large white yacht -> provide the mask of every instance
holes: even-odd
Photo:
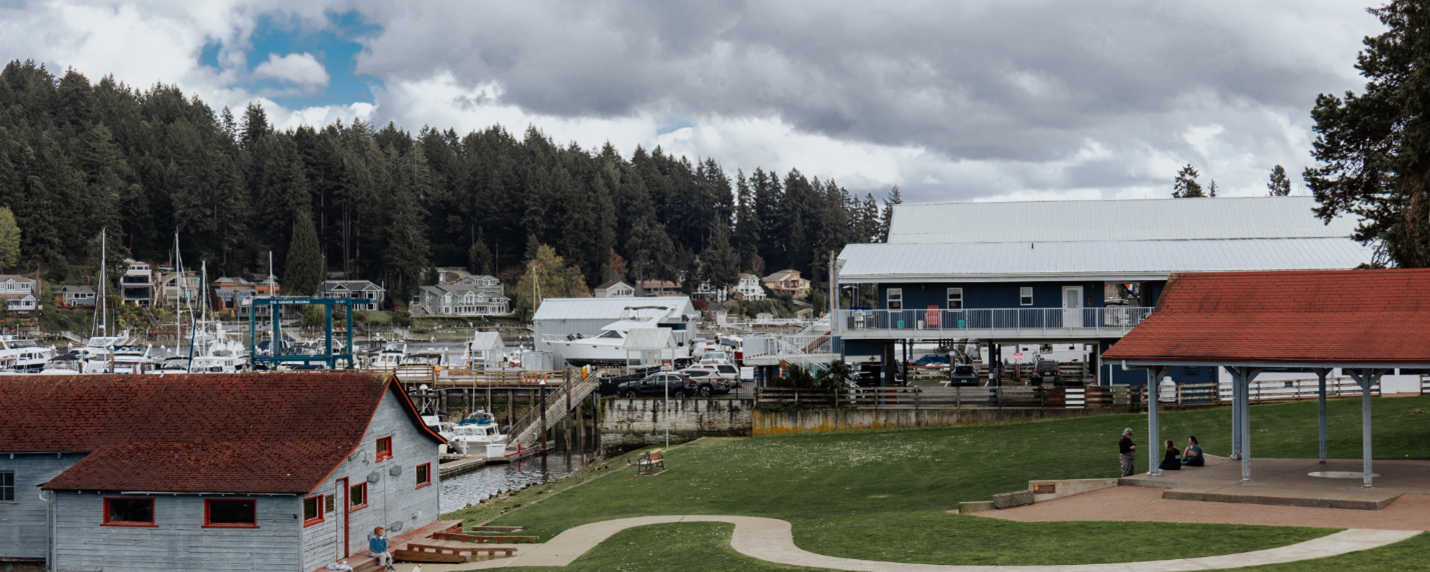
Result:
[[[644,328],[659,328],[664,326],[678,310],[668,306],[632,306],[625,309],[622,319],[607,325],[596,335],[589,337],[578,335],[544,335],[542,341],[560,354],[565,361],[573,365],[604,364],[619,364],[631,359],[640,359],[635,350],[628,350],[627,339],[632,330]],[[670,329],[677,346],[673,353],[674,362],[690,362],[695,343],[693,329]],[[661,359],[669,359],[665,354]]]

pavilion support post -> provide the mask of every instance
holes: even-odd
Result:
[[[1162,476],[1163,472],[1160,467],[1160,456],[1164,450],[1164,445],[1160,439],[1159,406],[1159,386],[1160,380],[1171,368],[1147,368],[1148,379],[1147,383],[1148,415],[1148,450],[1149,476]]]
[[[1242,434],[1241,445],[1242,482],[1247,482],[1251,480],[1250,473],[1250,446],[1249,413],[1250,377],[1243,368],[1240,375],[1242,405],[1241,410],[1241,430]]]
[[[1230,457],[1231,460],[1241,460],[1242,437],[1241,428],[1241,412],[1242,408],[1241,399],[1241,385],[1239,382],[1239,368],[1226,368],[1232,379],[1232,396],[1231,394],[1233,430],[1232,449]]]
[[[1327,464],[1327,441],[1326,384],[1327,376],[1330,370],[1322,368],[1317,370],[1318,380],[1319,434],[1319,464]]]
[[[1358,384],[1362,390],[1363,460],[1363,487],[1368,488],[1373,487],[1372,458],[1372,421],[1371,390],[1373,385],[1379,381],[1385,370],[1378,370],[1362,369],[1360,370],[1346,370]]]

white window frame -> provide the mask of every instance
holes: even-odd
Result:
[[[946,306],[948,310],[959,310],[963,309],[963,289],[961,288],[948,288]]]
[[[1034,304],[1033,287],[1025,286],[1020,288],[1020,306],[1031,306]]]
[[[902,288],[888,288],[886,291],[886,309],[893,310],[903,310],[902,304],[903,300],[902,295]]]

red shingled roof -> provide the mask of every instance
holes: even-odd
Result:
[[[1430,269],[1390,269],[1380,270],[1199,273],[1174,275],[1167,285],[1152,315],[1105,353],[1104,361],[1341,364],[1430,364]]]
[[[45,489],[255,493],[307,493],[317,486],[359,445],[386,390],[395,392],[418,427],[422,422],[392,375],[353,373],[276,373],[264,374],[13,376],[1,381],[0,410],[6,412],[6,423],[0,423],[0,452],[89,451],[83,459],[44,485]]]

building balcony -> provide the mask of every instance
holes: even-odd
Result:
[[[1065,309],[1061,308],[966,309],[956,310],[939,309],[881,310],[839,310],[837,315],[841,338],[854,340],[976,338],[981,339],[1089,339],[1120,338],[1152,313],[1153,307],[1110,307]]]

